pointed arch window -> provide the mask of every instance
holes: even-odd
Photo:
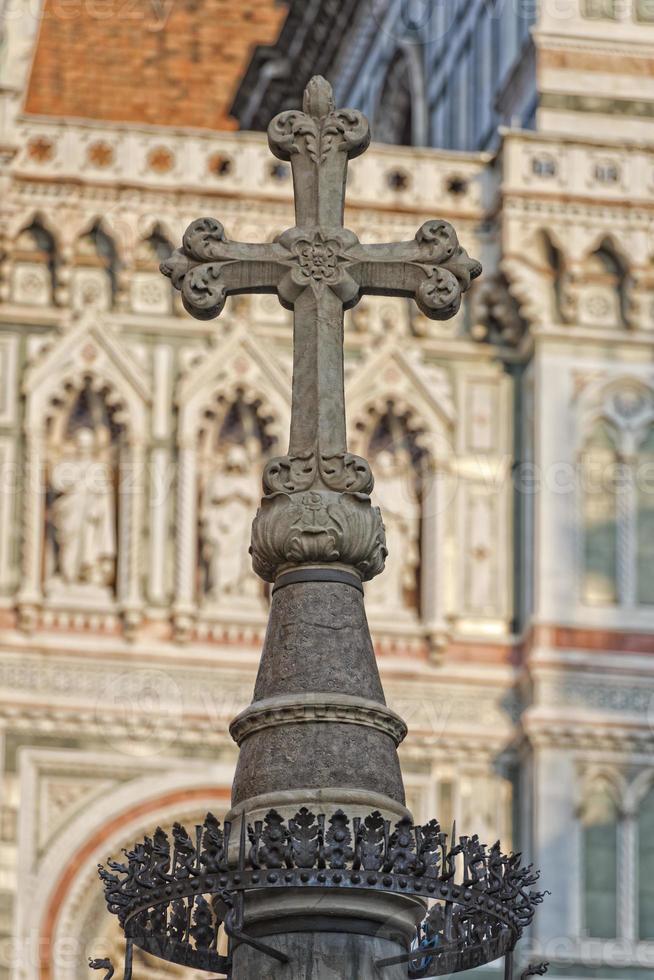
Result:
[[[617,938],[618,930],[617,912],[618,906],[618,852],[619,812],[612,787],[605,781],[598,781],[588,790],[581,815],[582,831],[583,905],[583,923],[586,934],[592,938],[605,939]]]
[[[12,288],[12,299],[16,302],[39,306],[48,306],[55,300],[56,274],[56,248],[54,238],[37,216],[28,226],[24,228],[16,240],[13,251]]]
[[[584,577],[583,592],[585,601],[597,603],[612,603],[618,600],[618,496],[616,490],[616,479],[618,462],[617,447],[617,435],[614,429],[601,419],[594,426],[586,442],[582,459],[582,467],[584,491],[584,555]]]
[[[586,257],[583,267],[583,276],[578,287],[577,304],[577,318],[580,324],[591,328],[620,329],[629,325],[629,297],[630,278],[627,264],[610,239],[605,239],[596,250]]]
[[[140,241],[136,249],[134,271],[131,280],[131,304],[133,312],[149,314],[171,314],[174,307],[174,286],[159,273],[160,263],[169,257],[173,250],[171,243],[157,224],[150,235]]]
[[[382,88],[373,128],[376,140],[386,143],[409,146],[413,144],[413,101],[410,69],[406,54],[402,50],[398,50],[390,62]]]
[[[654,605],[654,578],[651,573],[654,557],[654,407],[650,394],[643,388],[631,386],[612,390],[606,402],[603,415],[595,420],[589,430],[581,456],[581,483],[583,500],[581,520],[583,531],[582,564],[582,598],[587,603],[627,606]]]
[[[102,310],[107,310],[113,307],[118,289],[118,255],[113,241],[98,222],[94,223],[87,233],[81,236],[76,243],[72,289],[72,303],[78,309],[89,307]]]

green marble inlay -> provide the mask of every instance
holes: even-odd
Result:
[[[625,99],[610,97],[549,92],[543,92],[540,97],[540,107],[544,108],[613,115],[619,115],[654,118],[654,101],[648,100]]]

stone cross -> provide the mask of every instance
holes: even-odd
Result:
[[[281,304],[294,313],[294,352],[291,426],[288,455],[269,461],[262,477],[265,496],[253,527],[252,550],[254,569],[264,578],[273,582],[279,572],[301,564],[339,563],[355,569],[365,581],[382,570],[386,553],[381,517],[368,498],[374,484],[368,462],[347,452],[343,368],[343,313],[365,294],[412,297],[426,316],[444,320],[456,314],[463,294],[482,266],[466,254],[450,224],[437,218],[423,223],[412,241],[367,246],[343,226],[347,161],[367,150],[370,140],[369,123],[359,111],[335,108],[330,83],[317,75],[305,87],[303,111],[285,111],[274,118],[268,129],[269,147],[275,156],[292,164],[296,226],[280,234],[271,244],[246,244],[227,240],[221,223],[209,217],[192,222],[184,236],[182,245],[160,268],[181,292],[184,306],[194,316],[203,320],[219,315],[229,294],[277,293]]]

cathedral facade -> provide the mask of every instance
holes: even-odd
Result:
[[[156,826],[227,811],[236,752],[226,725],[249,702],[267,618],[268,591],[249,568],[248,544],[265,459],[286,449],[290,411],[291,327],[275,296],[232,297],[219,321],[189,318],[158,269],[194,217],[214,215],[234,240],[268,241],[293,223],[290,169],[271,157],[262,130],[275,112],[297,104],[307,78],[317,70],[331,77],[339,103],[367,111],[380,142],[350,166],[346,222],[366,243],[410,239],[429,216],[447,218],[485,270],[454,320],[434,323],[402,299],[368,298],[346,315],[345,366],[350,449],[370,459],[390,550],[386,572],[367,586],[366,604],[389,703],[407,720],[411,734],[400,749],[409,805],[418,821],[433,814],[524,851],[542,870],[550,893],[529,939],[556,977],[654,978],[654,117],[654,8],[648,0],[573,0],[539,4],[498,2],[234,4],[225,0],[168,4],[13,2],[4,10],[0,92],[0,711],[2,742],[0,833],[0,970],[21,980],[82,980],[89,956],[108,955],[116,942],[97,881],[96,865]],[[164,970],[145,957],[135,963],[138,976]]]

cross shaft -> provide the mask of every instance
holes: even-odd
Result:
[[[367,246],[343,226],[347,162],[367,149],[370,139],[368,122],[359,111],[334,108],[331,87],[322,77],[314,77],[305,89],[303,111],[286,111],[273,118],[268,130],[269,148],[279,159],[290,160],[293,175],[296,225],[267,244],[229,242],[219,221],[206,217],[190,224],[181,246],[160,268],[181,292],[185,309],[201,320],[219,315],[230,293],[276,293],[281,303],[295,314],[291,427],[288,456],[270,461],[263,474],[266,495],[302,493],[306,491],[369,494],[373,485],[368,463],[347,453],[343,369],[343,313],[366,294],[410,297],[430,319],[447,319],[458,311],[462,294],[482,269],[479,263],[469,258],[450,223],[436,219],[424,222],[412,241]]]

